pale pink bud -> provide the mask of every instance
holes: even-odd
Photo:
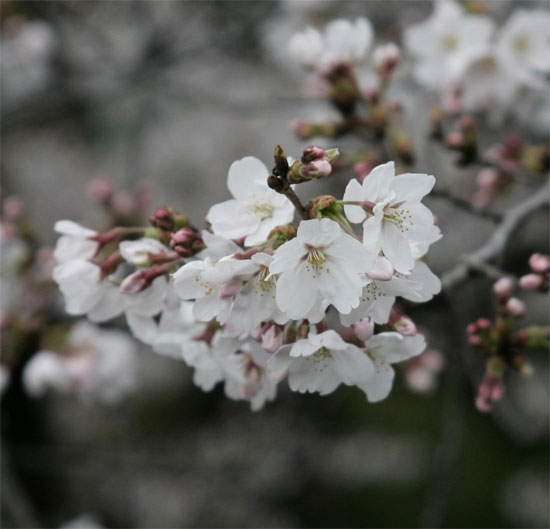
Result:
[[[544,283],[544,278],[540,275],[533,273],[522,276],[519,281],[520,287],[526,290],[531,291],[535,291],[541,288]]]
[[[452,132],[451,132],[446,136],[445,141],[446,146],[452,149],[458,149],[462,148],[463,144],[463,137],[460,131],[454,131]]]
[[[366,341],[373,335],[374,329],[374,321],[370,318],[364,318],[353,324],[353,328],[356,335],[361,341]]]
[[[173,249],[181,255],[187,257],[192,255],[204,248],[204,243],[201,234],[190,228],[183,228],[172,234],[169,245]]]
[[[536,253],[531,256],[529,260],[529,264],[531,268],[534,272],[543,273],[550,271],[550,255],[545,255],[540,253]]]
[[[164,231],[172,231],[175,226],[175,222],[174,215],[172,211],[169,207],[164,206],[159,208],[155,211],[154,215],[149,218],[150,223],[154,226]]]
[[[332,171],[332,167],[329,161],[325,159],[317,159],[305,165],[301,166],[299,171],[301,176],[308,178],[322,178],[330,175]]]
[[[417,329],[413,321],[407,316],[401,316],[393,325],[394,330],[406,336],[413,336],[417,334]]]
[[[469,344],[475,347],[481,347],[483,344],[482,338],[478,335],[476,334],[468,336],[468,340]]]
[[[374,67],[381,70],[390,71],[399,63],[401,56],[399,48],[395,43],[386,43],[388,44],[377,46],[373,52],[372,59]]]
[[[512,295],[514,288],[514,282],[510,278],[504,277],[496,281],[493,285],[493,292],[497,298],[501,301],[505,301]]]
[[[110,202],[114,192],[115,191],[113,182],[109,178],[103,177],[97,177],[90,181],[87,187],[87,192],[90,199],[94,201],[99,203],[106,204]]]
[[[308,138],[311,134],[312,129],[312,125],[308,122],[297,120],[291,121],[290,128],[291,130],[296,137],[303,140]]]
[[[420,393],[429,393],[436,388],[436,378],[431,371],[421,366],[416,366],[406,371],[405,378],[407,386],[413,391]]]
[[[491,327],[491,323],[488,319],[484,318],[479,318],[476,323],[479,330],[487,330]]]
[[[500,173],[496,169],[492,168],[484,168],[478,173],[476,178],[478,186],[483,189],[492,189],[499,183],[501,178]]]
[[[25,206],[23,201],[17,197],[14,196],[6,197],[6,198],[3,202],[2,207],[2,211],[4,215],[8,220],[15,221],[21,218],[25,210]]]
[[[490,375],[486,375],[479,386],[478,393],[476,400],[476,406],[479,411],[483,412],[487,412],[492,410],[494,404],[500,400],[504,393],[504,388],[501,376],[496,377]]]
[[[322,159],[324,158],[325,154],[324,150],[322,148],[315,146],[310,146],[303,150],[302,154],[301,159],[302,164],[307,164],[315,160]]]
[[[374,162],[365,160],[358,162],[354,165],[353,170],[359,181],[362,182],[375,166]]]
[[[471,323],[467,325],[466,330],[468,335],[472,335],[477,334],[478,330],[479,330],[476,323]]]
[[[380,89],[378,85],[372,85],[368,86],[363,92],[363,94],[365,98],[369,103],[374,104],[378,103],[378,102],[380,98]]]
[[[511,316],[517,318],[521,317],[525,314],[526,308],[524,302],[515,297],[511,297],[508,301],[506,305],[506,309]]]
[[[150,282],[145,274],[144,275],[142,270],[139,270],[126,277],[121,283],[120,288],[121,293],[126,294],[134,294],[138,293],[142,291],[149,286]]]
[[[276,353],[282,345],[283,341],[283,333],[280,327],[276,325],[270,325],[262,334],[261,340],[263,349],[270,353]]]
[[[423,366],[435,373],[440,372],[443,368],[445,364],[445,359],[443,355],[437,350],[429,349],[419,357]]]

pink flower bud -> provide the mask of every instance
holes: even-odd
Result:
[[[175,221],[173,213],[170,208],[166,207],[159,207],[155,212],[153,216],[151,216],[149,220],[152,225],[164,231],[172,231],[175,225]]]
[[[487,330],[491,327],[491,323],[488,319],[484,318],[479,318],[476,323],[479,330]]]
[[[511,297],[508,301],[506,305],[506,309],[511,316],[517,318],[524,316],[526,310],[525,303],[517,298]]]
[[[386,257],[378,256],[372,269],[368,270],[368,276],[372,279],[382,281],[388,281],[392,279],[394,271],[393,265],[391,263]]]
[[[445,139],[445,144],[448,148],[455,149],[461,149],[464,143],[463,137],[461,132],[457,131],[453,131],[448,134]]]
[[[379,85],[371,85],[366,88],[363,92],[364,98],[371,104],[377,104],[380,98],[380,90],[378,86]]]
[[[185,257],[193,255],[204,248],[204,243],[201,234],[190,228],[183,228],[172,234],[169,245],[173,249],[181,255]]]
[[[122,282],[120,288],[121,293],[126,294],[135,294],[140,292],[147,288],[150,282],[142,270],[139,270],[126,277]]]
[[[469,115],[465,115],[460,118],[459,123],[459,128],[464,131],[475,128],[475,123],[473,118]]]
[[[326,177],[330,175],[332,171],[332,167],[329,161],[325,159],[317,159],[305,165],[301,166],[299,171],[301,176],[305,178],[321,178]]]
[[[91,200],[102,204],[106,204],[110,203],[114,193],[115,189],[112,180],[106,177],[98,177],[93,179],[92,179],[88,185],[87,190],[88,195]]]
[[[500,173],[496,169],[492,168],[484,168],[478,173],[476,178],[478,186],[483,189],[492,189],[500,183],[501,177]]]
[[[375,68],[384,72],[391,72],[399,62],[401,57],[401,54],[398,46],[392,42],[387,44],[378,46],[374,49],[372,57],[373,64]]]
[[[494,283],[493,288],[493,292],[499,301],[506,301],[510,297],[513,292],[514,288],[514,283],[511,279],[507,277],[503,277]]]
[[[364,318],[353,324],[353,328],[356,335],[361,341],[366,341],[373,335],[374,329],[374,321],[370,318]]]
[[[2,206],[2,212],[6,219],[11,221],[15,221],[21,218],[25,211],[25,206],[23,201],[17,197],[11,196],[4,199]]]
[[[277,325],[271,325],[266,328],[262,333],[261,341],[263,349],[270,353],[276,353],[282,345],[283,341],[283,333],[281,327]]]
[[[478,330],[479,330],[476,323],[471,323],[467,325],[466,330],[467,334],[469,335],[473,335],[477,334]]]
[[[536,253],[531,256],[529,260],[529,264],[531,268],[534,272],[543,273],[550,271],[550,255],[545,255],[540,253]]]
[[[253,329],[250,334],[251,338],[257,341],[261,341],[262,329],[262,327],[263,326],[259,325]]]
[[[128,214],[132,211],[133,207],[133,199],[130,194],[124,191],[119,191],[114,194],[112,200],[113,207],[117,213],[124,215]]]
[[[475,347],[482,347],[483,343],[482,338],[478,335],[476,334],[468,336],[468,340],[469,344]]]
[[[544,282],[544,278],[538,274],[533,273],[522,276],[520,279],[519,282],[520,287],[526,290],[530,291],[534,291],[539,290],[543,286]]]
[[[478,393],[476,400],[476,406],[479,411],[484,412],[488,412],[492,410],[494,404],[500,400],[504,393],[504,388],[501,376],[486,375],[479,386]]]
[[[290,128],[293,134],[299,139],[304,140],[310,137],[312,133],[312,125],[306,121],[295,120],[290,123]]]
[[[302,164],[307,164],[315,160],[322,159],[324,158],[325,154],[324,150],[322,148],[315,146],[309,146],[304,150],[302,154],[301,159]]]
[[[401,316],[393,325],[394,330],[406,336],[413,336],[417,334],[417,329],[413,321],[407,316]]]

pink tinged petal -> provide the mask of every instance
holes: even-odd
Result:
[[[273,260],[269,266],[270,274],[278,274],[286,271],[295,269],[302,259],[308,252],[308,251],[300,241],[296,237],[281,246],[276,250]]]
[[[315,247],[329,246],[341,236],[342,231],[339,225],[335,222],[327,218],[321,219],[313,219],[300,222],[297,232],[297,238],[302,244],[306,244]]]
[[[363,350],[353,345],[348,345],[345,351],[331,351],[333,367],[340,376],[343,383],[347,385],[356,385],[360,387],[366,383],[370,377],[372,377],[375,371],[373,363]]]
[[[410,247],[409,242],[401,232],[397,226],[391,222],[385,221],[382,227],[382,234],[381,247],[384,254],[390,261],[396,270],[401,273],[408,274],[414,266],[414,262]]]
[[[373,265],[368,272],[368,277],[374,280],[385,281],[390,281],[393,276],[394,269],[390,261],[386,258],[382,256],[377,256]]]
[[[267,362],[267,368],[270,376],[274,383],[278,383],[287,376],[290,364],[292,360],[289,355],[290,345],[286,345],[281,347],[277,353],[271,355]]]
[[[363,192],[363,200],[374,202],[379,202],[384,201],[390,191],[390,187],[395,175],[395,169],[394,162],[388,162],[388,163],[377,166],[367,175],[362,184]]]
[[[425,350],[426,344],[424,336],[420,334],[413,336],[404,336],[399,333],[393,332],[384,332],[373,336],[366,344],[366,350],[375,349],[375,357],[390,363],[394,363],[403,361],[420,354]]]
[[[314,356],[302,358],[302,357],[293,359],[290,365],[288,377],[290,389],[301,393],[310,392],[318,392],[322,395],[326,395],[333,392],[340,384],[339,378],[333,370],[330,359],[322,360],[316,364]]]
[[[407,173],[396,176],[392,181],[391,188],[395,193],[395,202],[419,202],[427,194],[431,191],[435,183],[435,177],[431,175],[411,173]]]
[[[247,205],[237,200],[230,200],[211,206],[208,215],[208,219],[212,226],[212,229],[215,234],[230,239],[238,239],[256,231],[260,224],[261,219],[252,212]]]
[[[374,364],[375,371],[372,377],[364,384],[360,387],[366,394],[369,402],[378,402],[385,399],[390,393],[395,375],[395,372],[391,365],[385,362],[380,362],[375,359]]]
[[[346,187],[343,198],[344,201],[363,201],[365,200],[363,188],[358,180],[352,178]],[[360,223],[364,221],[366,216],[366,212],[361,206],[345,205],[344,207],[344,211],[347,218],[351,223]]]
[[[265,165],[257,158],[250,156],[233,162],[230,167],[228,174],[228,187],[233,196],[239,200],[246,200],[250,193],[250,189],[253,184],[262,182],[268,191],[267,182],[267,178],[269,173]],[[210,223],[212,220],[209,215]]]
[[[373,336],[374,330],[374,325],[375,323],[373,319],[367,317],[360,320],[353,324],[353,328],[356,335],[359,340],[364,341],[368,340],[369,338]]]

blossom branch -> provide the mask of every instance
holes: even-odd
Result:
[[[535,193],[525,201],[510,209],[504,216],[503,220],[491,237],[483,246],[473,253],[465,255],[461,257],[461,262],[452,269],[444,274],[442,278],[442,285],[444,290],[451,290],[462,282],[467,278],[470,269],[483,267],[488,261],[501,254],[515,229],[520,225],[523,220],[536,210],[542,207],[548,206],[549,194],[550,189],[548,181]]]

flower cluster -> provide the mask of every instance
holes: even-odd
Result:
[[[440,291],[440,282],[423,260],[431,244],[442,237],[431,213],[420,201],[433,188],[435,177],[424,174],[396,174],[393,162],[376,167],[362,181],[350,180],[342,200],[325,194],[303,205],[294,190],[296,184],[329,176],[339,153],[310,145],[294,163],[277,147],[272,172],[257,158],[245,157],[230,166],[227,183],[233,199],[212,206],[207,215],[208,228],[200,232],[185,217],[167,207],[159,208],[151,218],[152,228],[116,227],[101,234],[64,219],[55,225],[60,236],[55,252],[57,263],[53,275],[65,298],[68,313],[88,316],[93,321],[105,321],[123,313],[134,335],[158,352],[181,359],[194,369],[194,382],[206,392],[222,381],[228,398],[249,401],[254,410],[275,397],[277,384],[287,376],[291,390],[329,394],[341,384],[358,386],[371,402],[381,400],[389,394],[395,373],[391,365],[422,353],[426,341],[406,316],[390,319],[396,297],[422,303]],[[349,222],[362,225],[362,234],[356,234]],[[298,224],[292,224],[296,210],[301,218]]]

